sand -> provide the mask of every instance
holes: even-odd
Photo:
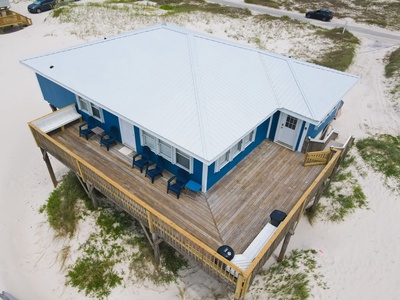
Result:
[[[12,3],[12,9],[32,18],[34,25],[21,30],[15,29],[0,35],[0,48],[1,126],[5,140],[1,149],[0,214],[0,291],[4,290],[21,300],[88,299],[74,288],[65,286],[65,273],[61,271],[57,255],[64,242],[56,240],[43,215],[38,212],[53,189],[45,164],[26,123],[51,111],[43,99],[34,72],[20,65],[19,60],[85,42],[94,37],[80,37],[70,34],[68,26],[56,24],[47,18],[49,13],[29,14],[26,10],[27,2]],[[400,199],[399,192],[386,187],[384,178],[367,167],[362,161],[358,160],[360,167],[367,175],[363,177],[359,172],[354,172],[367,197],[369,209],[359,209],[346,218],[346,222],[336,223],[320,221],[312,226],[303,217],[289,245],[288,253],[292,249],[314,249],[318,251],[317,258],[329,287],[327,290],[316,287],[312,289],[313,299],[398,299],[400,290],[400,229],[398,218],[400,211]],[[354,63],[348,71],[359,76],[361,80],[344,99],[345,103],[341,117],[333,124],[339,131],[342,142],[350,135],[360,138],[381,133],[400,135],[400,106],[391,100],[383,73],[383,58],[399,41],[377,41],[372,39],[363,38]],[[224,291],[213,279],[197,268],[190,268],[176,285],[165,287],[155,287],[151,285],[132,284],[114,289],[109,299],[180,299],[180,292],[184,291],[186,299],[211,299],[214,291]],[[67,168],[53,158],[52,163],[58,179],[67,172]],[[223,36],[224,30],[209,24],[201,29]],[[247,299],[266,299],[265,295],[250,291]],[[286,44],[277,41],[275,47],[276,52],[285,51]],[[272,257],[266,265],[276,262]]]

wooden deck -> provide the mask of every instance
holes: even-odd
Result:
[[[302,167],[304,155],[289,150],[269,141],[265,141],[211,189],[207,193],[198,195],[194,200],[183,194],[178,200],[174,193],[166,194],[167,181],[171,174],[164,172],[164,177],[156,179],[153,185],[137,168],[132,170],[131,165],[133,153],[128,156],[117,151],[124,146],[119,144],[111,148],[108,153],[104,147],[100,147],[98,137],[91,137],[88,141],[78,135],[78,123],[72,126],[68,126],[64,131],[58,130],[50,134],[57,141],[88,162],[95,168],[102,172],[163,215],[211,248],[216,250],[220,245],[225,244],[232,246],[236,253],[241,253],[250,243],[268,221],[270,213],[275,209],[289,212],[310,185],[322,170],[323,166]]]

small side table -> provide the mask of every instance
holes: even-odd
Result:
[[[95,133],[96,136],[101,137],[102,133],[103,135],[104,131],[101,127],[97,126],[92,129],[90,130],[94,133]],[[101,138],[100,139],[100,145],[101,143]]]
[[[193,199],[194,199],[200,190],[201,189],[201,185],[198,183],[194,181],[190,180],[185,186],[186,188],[186,192],[187,196]]]

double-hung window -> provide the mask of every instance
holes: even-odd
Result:
[[[215,167],[214,172],[218,172],[226,165],[231,161],[249,145],[254,141],[255,137],[255,130],[253,130],[245,136],[238,142],[229,150],[226,152],[215,161]]]
[[[242,151],[242,147],[243,141],[241,140],[231,149],[232,157],[233,158],[237,155]]]
[[[181,150],[174,147],[162,140],[153,136],[145,131],[141,131],[142,143],[143,146],[148,146],[154,153],[163,157],[167,160],[176,165],[186,170],[191,173],[193,172],[193,161],[192,157]]]
[[[143,146],[147,146],[154,152],[156,152],[156,138],[153,136],[144,131],[142,131],[142,142]]]
[[[77,98],[78,108],[82,111],[93,117],[103,123],[104,123],[104,119],[103,112],[101,108],[95,104],[90,102],[89,101],[78,96]]]
[[[250,143],[252,143],[254,140],[254,135],[255,131],[254,130],[252,131],[243,138],[243,143],[245,149]]]
[[[176,149],[175,157],[176,161],[175,163],[179,166],[188,171],[191,171],[191,157],[185,153],[178,149]]]
[[[159,154],[165,158],[170,161],[172,161],[172,146],[171,146],[163,141],[161,140],[159,140]]]

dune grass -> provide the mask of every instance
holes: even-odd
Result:
[[[63,178],[61,184],[52,192],[47,201],[47,203],[42,206],[39,211],[42,213],[46,213],[49,224],[56,231],[56,236],[63,237],[72,237],[75,233],[77,224],[83,213],[78,204],[78,200],[80,199],[84,201],[87,208],[91,209],[92,208],[90,200],[87,196],[75,174],[69,171]]]
[[[319,30],[315,33],[325,38],[329,39],[336,45],[329,51],[325,52],[318,58],[312,62],[323,66],[335,69],[341,71],[346,71],[349,67],[353,61],[355,55],[356,47],[360,44],[360,40],[348,31],[343,32],[343,28],[336,28],[329,30]]]
[[[301,300],[312,299],[311,291],[315,284],[322,289],[329,289],[328,285],[324,280],[324,276],[319,272],[320,266],[317,261],[317,251],[312,249],[304,250],[294,249],[282,262],[276,263],[266,270],[262,270],[250,289],[250,294],[263,295],[263,299],[286,300]]]
[[[397,102],[399,101],[400,91],[400,48],[397,48],[386,56],[385,59],[385,76],[389,81],[390,82],[392,87],[390,92],[394,101]]]
[[[297,11],[304,14],[307,10],[312,10],[322,8],[326,8],[331,9],[334,13],[334,18],[351,18],[360,23],[364,23],[378,26],[384,28],[388,28],[394,30],[400,30],[400,21],[398,17],[400,13],[400,6],[397,0],[351,0],[347,1],[337,0],[324,1],[314,0],[245,0],[246,3],[261,5],[277,9],[284,9],[290,11]]]
[[[46,214],[50,226],[54,229],[56,237],[70,239],[74,237],[79,221],[88,218],[94,218],[96,226],[92,228],[89,236],[83,243],[79,245],[77,258],[72,262],[68,264],[71,254],[71,245],[64,246],[58,256],[61,264],[61,269],[66,269],[66,284],[75,287],[89,297],[100,299],[106,299],[110,294],[113,288],[127,281],[135,282],[149,280],[157,285],[168,284],[176,281],[179,271],[188,266],[188,262],[170,246],[164,243],[160,245],[160,257],[161,262],[159,266],[155,264],[153,250],[138,222],[128,214],[111,206],[105,206],[95,209],[76,176],[72,171],[64,176],[62,181],[59,185],[51,194],[46,203],[40,208],[41,212]]]
[[[377,136],[367,138],[357,141],[356,146],[361,156],[367,164],[369,164],[374,170],[383,174],[387,178],[391,178],[397,182],[397,188],[400,188],[400,136],[394,136],[387,134],[382,134]]]
[[[331,177],[328,189],[324,193],[324,198],[318,204],[315,210],[306,209],[306,216],[311,226],[317,219],[328,220],[332,222],[339,222],[344,221],[346,217],[357,209],[362,208],[368,208],[368,202],[362,188],[355,177],[352,168],[355,163],[355,156],[347,156],[340,166],[338,168],[335,174]]]

